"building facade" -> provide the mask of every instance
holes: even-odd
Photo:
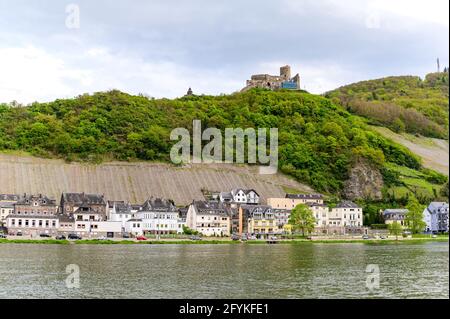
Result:
[[[152,197],[144,203],[139,211],[134,214],[136,219],[142,219],[142,227],[144,234],[150,233],[151,234],[176,234],[178,231],[178,220],[179,214],[174,202],[170,200]]]
[[[222,192],[219,194],[219,198],[220,202],[224,203],[237,204],[255,204],[255,205],[259,204],[260,200],[260,196],[254,189],[250,189],[236,188],[237,189],[233,189],[229,192]]]
[[[224,204],[220,202],[202,201],[194,201],[189,207],[186,216],[186,224],[189,228],[197,231],[206,236],[230,236],[231,220],[231,210]]]
[[[98,237],[103,236],[110,238],[116,237],[120,237],[122,230],[122,223],[118,221],[107,221],[105,215],[102,210],[96,210],[90,207],[80,207],[73,213],[74,223],[74,233],[84,238],[94,238]]]
[[[402,227],[406,227],[406,216],[409,212],[408,209],[385,209],[382,214],[384,219],[385,223],[389,225],[395,222],[398,222]]]
[[[20,197],[19,195],[11,194],[0,194],[0,226],[2,226],[6,225],[6,219],[8,215],[13,213],[14,211],[14,204],[18,201]]]
[[[68,215],[68,214],[72,214],[78,209],[82,207],[87,208],[91,208],[99,213],[104,215],[104,219],[106,219],[107,213],[107,204],[105,200],[104,195],[100,194],[90,194],[82,192],[83,193],[62,193],[60,203],[60,213]]]
[[[426,224],[425,231],[431,233],[448,233],[449,229],[449,204],[444,202],[432,202],[424,211],[424,220]]]
[[[8,215],[6,219],[6,224],[9,234],[15,235],[19,234],[33,236],[35,237],[41,234],[45,234],[53,236],[57,234],[59,226],[59,220],[57,216],[58,207],[55,200],[49,198],[41,194],[33,195],[24,194],[14,205],[14,209],[13,213]]]
[[[278,209],[293,210],[297,205],[302,204],[323,204],[324,200],[323,199],[323,195],[319,194],[286,194],[285,198],[267,198],[267,205],[270,205],[274,209]]]
[[[272,235],[279,234],[280,232],[277,225],[274,213],[271,206],[265,205],[241,205],[238,210],[239,212],[237,217],[238,219],[238,235],[256,236],[258,238],[265,238]]]

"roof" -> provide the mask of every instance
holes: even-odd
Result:
[[[383,215],[390,214],[405,214],[409,212],[409,210],[407,209],[386,209],[383,211]]]
[[[10,201],[14,202],[19,200],[20,196],[19,195],[11,194],[0,194],[0,201]]]
[[[142,211],[148,211],[169,212],[174,212],[176,211],[176,207],[173,201],[169,199],[156,198],[152,197],[146,201],[142,206]]]
[[[442,210],[448,210],[449,206],[449,204],[445,202],[431,202],[427,208],[431,213],[436,212],[440,209],[442,213]]]
[[[307,206],[312,207],[329,207],[325,204],[313,203],[307,203]]]
[[[106,205],[105,198],[104,200],[104,195],[100,194],[90,194],[86,193],[82,192],[84,193],[63,193],[62,196],[64,203],[69,203],[77,206],[88,205]]]
[[[321,194],[286,194],[285,198],[294,199],[323,199],[323,195]]]
[[[180,219],[181,218],[186,218],[188,210],[188,207],[183,207],[178,209]]]
[[[80,207],[76,210],[75,210],[74,214],[102,214],[103,216],[103,212],[100,211],[91,207]]]
[[[112,207],[113,207],[114,210],[112,211],[115,212],[117,214],[131,214],[132,206],[128,203],[126,203],[122,201],[117,201],[119,202],[114,202]]]
[[[38,202],[40,206],[56,206],[56,200],[48,198],[47,196],[40,194],[34,195],[30,195],[24,194],[17,202],[16,204],[19,205],[27,205],[27,206],[32,204],[32,202]]]
[[[126,221],[128,222],[142,222],[142,219],[132,218],[134,219],[130,219]]]
[[[250,192],[254,192],[255,194],[259,196],[259,194],[253,189],[236,188],[231,190],[231,194],[233,195],[240,191],[243,191],[246,195],[250,193]]]
[[[229,216],[231,212],[227,206],[220,202],[214,201],[193,201],[193,204],[198,214],[214,214],[225,215]]]
[[[58,217],[60,224],[61,222],[66,223],[71,223],[75,222],[74,218],[75,217],[64,214],[60,214],[56,216]]]
[[[241,209],[242,209],[244,214],[248,217],[253,216],[254,213],[260,213],[265,214],[269,212],[272,212],[272,207],[267,205],[241,205]]]
[[[125,204],[125,201],[115,201],[109,200],[108,199],[107,204],[109,208],[113,208],[115,204]]]
[[[231,193],[232,192],[221,192],[220,195],[220,197],[227,199],[233,199],[233,197]]]
[[[350,201],[343,201],[339,202],[336,206],[336,208],[361,208],[358,205]]]

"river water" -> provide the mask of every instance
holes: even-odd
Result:
[[[49,245],[27,244],[0,244],[0,298],[449,298],[449,243],[428,243],[422,244],[380,245],[348,244],[264,245],[235,244],[229,245]],[[66,284],[67,277],[66,268],[70,263],[79,268],[79,288],[68,288]],[[379,269],[379,274],[366,272]]]

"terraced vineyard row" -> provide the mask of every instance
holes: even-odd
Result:
[[[237,166],[222,164],[209,165],[203,164],[198,164],[185,167],[175,167],[167,164],[114,162],[97,165],[74,163],[69,164],[59,160],[40,159],[32,157],[5,155],[0,154],[0,193],[43,193],[59,200],[60,192],[74,192],[103,193],[109,199],[129,201],[133,203],[140,203],[152,195],[173,199],[177,205],[184,205],[189,203],[194,199],[203,199],[202,189],[212,191],[226,191],[236,187],[253,188],[261,195],[264,203],[267,197],[284,196],[286,188],[307,192],[313,191],[308,187],[298,183],[283,175],[259,175],[257,167]]]

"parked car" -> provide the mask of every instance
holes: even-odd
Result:
[[[235,241],[239,240],[239,236],[235,234],[234,233],[231,237],[232,240]]]
[[[45,233],[41,233],[39,236],[43,238],[50,238],[51,236],[50,235]]]
[[[198,236],[194,236],[196,235],[192,236],[191,235],[190,239],[195,241],[199,241],[203,239],[202,238]]]
[[[66,237],[63,235],[59,235],[54,238],[57,240],[66,240]]]
[[[7,235],[3,234],[0,234],[0,238],[4,238],[2,239],[7,238]]]
[[[22,236],[23,235],[22,232],[18,231],[16,234],[16,236]]]
[[[386,238],[386,236],[382,236],[384,235],[380,236],[381,241],[382,240],[385,240]]]
[[[241,241],[247,241],[248,239],[248,237],[246,235],[242,235],[241,237]]]
[[[98,237],[100,238],[96,238],[99,240],[107,240],[107,237],[103,236]]]
[[[368,240],[369,238],[369,236],[368,235],[364,235],[361,237],[365,240]]]
[[[127,233],[123,233],[122,236],[122,238],[130,238],[130,235]]]
[[[146,237],[141,235],[142,236],[138,236],[137,235],[136,240],[140,241],[144,241],[148,239]]]
[[[69,234],[68,237],[68,239],[76,240],[80,240],[82,239],[81,236],[80,236],[76,234]]]

